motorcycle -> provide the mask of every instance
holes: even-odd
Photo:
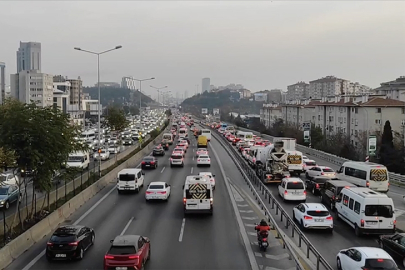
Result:
[[[268,231],[262,231],[257,233],[258,243],[260,250],[264,252],[266,251],[269,245],[268,240]]]

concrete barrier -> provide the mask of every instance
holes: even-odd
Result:
[[[48,215],[47,219],[48,219],[50,227],[52,231],[54,230],[63,222],[64,218],[63,213],[61,208],[58,208],[58,209]]]
[[[34,243],[36,243],[40,241],[48,234],[52,231],[52,229],[49,223],[49,221],[48,217],[47,217],[42,220],[29,229],[27,232],[30,232],[31,236],[31,240],[32,239]]]
[[[0,250],[0,269],[3,269],[9,265],[13,260],[13,259],[10,254],[10,250],[8,246],[6,246],[1,249]]]
[[[17,258],[27,250],[34,244],[34,242],[31,237],[31,233],[29,230],[25,232],[6,245],[9,249],[10,253],[10,255],[13,260]]]
[[[72,201],[75,198],[73,198],[67,202],[60,207],[62,210],[62,212],[64,219],[68,219],[71,215],[76,210]]]

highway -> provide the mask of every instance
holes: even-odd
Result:
[[[23,184],[21,188],[22,190],[21,192],[23,197],[21,202],[22,206],[25,206],[25,201],[27,200],[29,206],[31,204],[33,195],[33,187],[32,182],[29,182],[26,187],[27,191],[27,196],[25,196],[24,186]],[[14,203],[10,205],[9,209],[5,210],[5,216],[7,217],[16,213],[17,207],[17,203]],[[84,171],[83,174],[87,174],[91,172],[94,172],[94,168],[99,166],[97,161],[95,162],[93,158],[89,158],[91,159],[91,161],[89,165],[89,169]],[[62,179],[58,184],[55,180],[54,185],[52,189],[52,191],[64,185],[64,181]],[[37,199],[39,199],[45,196],[45,193],[37,191],[36,192]],[[131,146],[121,146],[121,148],[120,152],[122,152],[126,150],[126,149]],[[113,153],[112,155],[111,153],[110,158],[111,159],[115,158]],[[26,181],[30,181],[30,177],[26,177]],[[2,220],[4,216],[0,214],[0,220]],[[60,194],[59,196],[61,199],[64,195],[65,194]],[[76,176],[76,177],[80,177],[80,173]],[[137,143],[133,144],[137,146]],[[21,180],[21,176],[19,176],[20,178]]]
[[[357,246],[361,246],[378,247],[377,236],[372,236],[356,237],[353,229],[344,222],[340,220],[336,220],[336,214],[333,213],[334,221],[334,231],[332,235],[326,232],[312,230],[304,231],[305,235],[314,246],[334,268],[336,264],[336,254],[342,249]],[[272,184],[266,186],[272,193],[276,199],[287,213],[292,217],[292,208],[298,204],[291,202],[284,202],[278,198],[278,185],[270,185]],[[319,196],[314,196],[311,192],[307,192],[307,202],[311,203],[312,202],[319,203],[320,201]],[[285,222],[280,221],[280,217],[275,216],[280,228],[287,233],[292,230],[285,227]],[[320,165],[330,166],[334,169],[338,169],[336,167],[321,160],[318,160],[308,155],[308,157],[315,160]],[[220,152],[219,157],[221,160],[227,158],[227,153]],[[222,147],[215,139],[212,143],[215,148]],[[398,204],[402,205],[403,201],[397,199],[394,201],[396,206]],[[402,189],[395,187],[393,191],[389,193],[390,197],[393,192],[397,192]],[[250,192],[246,184],[243,188],[244,192],[249,193]],[[397,214],[401,215],[403,210],[396,210]],[[305,180],[305,177],[302,173],[301,179]],[[327,248],[325,248],[325,243],[328,243]]]
[[[268,266],[278,264],[280,269],[292,269],[293,263],[288,260],[284,250],[273,242],[274,262],[267,258],[265,254],[253,255],[252,246],[245,247],[247,231],[254,234],[253,227],[258,218],[250,203],[244,203],[243,198],[234,190],[231,194],[237,198],[239,203],[238,207],[247,209],[243,213],[245,227],[240,228],[235,218],[240,216],[234,208],[234,202],[229,195],[228,188],[222,173],[226,173],[226,178],[242,178],[228,157],[220,161],[211,153],[212,164],[210,168],[200,168],[196,166],[195,155],[195,141],[193,137],[192,144],[186,155],[184,168],[170,168],[169,155],[158,157],[159,167],[155,170],[146,171],[145,180],[145,185],[140,194],[117,195],[114,183],[107,187],[89,201],[78,211],[72,215],[68,223],[85,225],[94,228],[96,233],[95,245],[89,249],[82,261],[72,262],[48,262],[43,255],[47,239],[36,244],[10,265],[7,269],[36,269],[40,270],[49,269],[103,269],[103,257],[110,245],[110,240],[120,234],[139,234],[151,238],[151,260],[146,264],[146,269],[208,269],[252,269],[252,265],[257,265],[253,269],[258,270],[257,264]],[[192,215],[185,218],[183,212],[182,189],[186,176],[196,174],[201,171],[210,171],[216,175],[216,189],[214,195],[214,215]],[[168,202],[146,203],[144,197],[146,185],[153,181],[164,181],[172,185],[172,193]],[[255,236],[249,236],[248,243],[255,245]],[[221,148],[215,148],[216,152],[223,156],[225,151]],[[253,257],[254,262],[249,260]],[[256,254],[258,249],[256,245]]]

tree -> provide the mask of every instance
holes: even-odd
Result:
[[[172,113],[170,109],[169,109],[165,111],[166,116],[169,117],[173,114]]]
[[[315,124],[311,124],[311,134],[310,132],[311,140],[311,145],[313,148],[317,148],[317,145],[324,140],[324,135],[323,137],[322,129],[320,127],[316,127]]]
[[[139,115],[139,109],[135,106],[130,105],[132,106],[130,106],[126,105],[124,106],[123,107],[124,113],[127,114],[135,115]]]
[[[118,131],[122,131],[128,124],[128,122],[126,118],[123,110],[115,106],[110,106],[112,107],[108,107],[108,114],[106,117],[106,121],[108,126],[113,130]]]

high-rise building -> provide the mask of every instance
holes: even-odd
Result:
[[[20,46],[17,52],[17,73],[28,70],[37,70],[39,73],[41,70],[41,43],[35,42],[20,42]]]
[[[203,78],[202,81],[202,92],[206,92],[205,91],[209,92],[210,90],[210,78]]]
[[[137,89],[136,84],[136,80],[133,79],[133,77],[123,77],[121,83],[121,88],[133,90],[136,90]]]
[[[26,70],[20,72],[17,74],[13,74],[10,76],[11,90],[11,96],[25,103],[35,102],[38,106],[45,107],[53,105],[53,76],[49,74],[41,73],[36,70],[32,70],[28,71]]]
[[[0,103],[3,103],[5,101],[6,95],[5,82],[5,64],[4,62],[0,62],[0,89],[1,93],[0,98],[1,98]]]
[[[268,95],[267,101],[270,103],[280,103],[282,98],[282,94],[280,89],[272,89],[268,94]]]
[[[71,86],[70,87],[70,103],[71,105],[76,104],[81,104],[81,103],[84,98],[83,97],[83,87],[81,79],[79,75],[78,79],[67,79],[66,81],[70,82]]]

